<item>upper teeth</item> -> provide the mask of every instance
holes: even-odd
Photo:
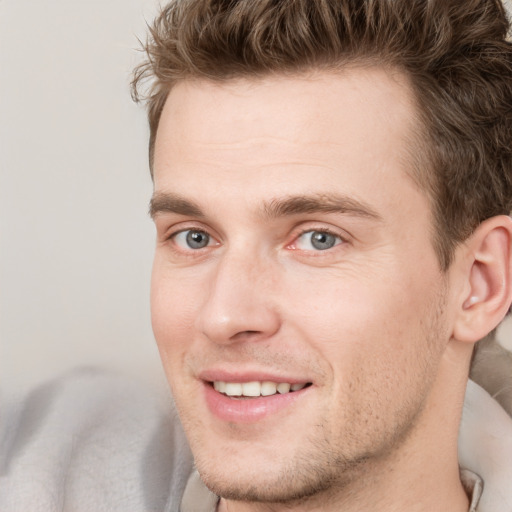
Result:
[[[298,383],[292,384],[283,382],[279,383],[267,381],[261,382],[255,381],[251,382],[239,383],[219,381],[215,381],[213,384],[215,390],[229,396],[244,396],[248,397],[269,396],[277,393],[284,394],[293,391],[297,391],[305,387],[307,383]]]

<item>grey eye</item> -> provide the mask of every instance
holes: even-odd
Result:
[[[208,246],[210,242],[210,238],[208,234],[204,232],[190,230],[186,232],[186,242],[189,247],[193,249],[200,249]]]
[[[337,241],[337,237],[329,233],[324,232],[314,231],[311,235],[311,244],[315,249],[322,250],[330,249],[335,245]]]
[[[173,237],[174,241],[177,245],[183,249],[188,250],[192,249],[196,250],[204,248],[212,244],[212,240],[210,236],[206,232],[198,230],[188,229],[190,230],[184,230],[175,234]]]
[[[342,242],[341,238],[328,232],[311,230],[301,234],[297,241],[297,248],[304,250],[313,250],[320,251],[330,249]]]

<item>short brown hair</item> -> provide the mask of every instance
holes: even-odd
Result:
[[[499,0],[172,0],[161,12],[150,29],[150,36],[145,47],[148,59],[135,69],[132,92],[135,100],[147,99],[150,130],[150,168],[159,120],[167,95],[176,82],[189,79],[228,80],[232,78],[262,76],[279,73],[294,73],[315,69],[338,69],[345,64],[355,62],[397,68],[409,77],[418,103],[423,139],[418,145],[421,169],[415,176],[431,198],[434,218],[433,242],[443,271],[450,266],[455,246],[467,238],[484,219],[512,211],[512,49],[507,37],[509,26],[505,10]],[[142,94],[140,90],[148,79],[150,83],[148,94]]]

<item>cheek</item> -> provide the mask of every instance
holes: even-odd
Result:
[[[290,306],[287,310],[294,323],[294,328],[303,333],[320,356],[331,366],[334,379],[343,379],[349,374],[363,373],[363,367],[376,372],[379,366],[386,375],[394,368],[400,373],[403,363],[414,357],[425,348],[425,339],[428,335],[429,323],[438,300],[436,292],[439,277],[429,276],[408,275],[404,268],[373,275],[369,273],[346,273],[341,276],[334,273],[326,278],[289,282],[286,300]]]
[[[184,283],[173,273],[165,270],[165,266],[159,265],[156,260],[153,269],[151,287],[151,316],[153,332],[166,370],[169,365],[175,365],[182,361],[181,355],[185,352],[191,333],[191,329],[195,316],[194,306],[197,302],[195,291],[198,287],[189,283]]]

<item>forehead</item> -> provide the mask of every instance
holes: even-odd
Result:
[[[169,191],[189,187],[192,180],[198,185],[209,181],[225,191],[226,199],[234,188],[272,193],[301,193],[323,177],[324,188],[335,182],[347,189],[341,192],[358,195],[357,189],[381,186],[383,182],[396,180],[400,171],[402,179],[408,179],[411,141],[416,125],[413,95],[405,77],[399,72],[376,68],[348,68],[339,72],[318,72],[295,76],[271,76],[259,79],[240,79],[217,83],[206,81],[185,81],[177,84],[170,93],[162,114],[155,144],[154,174],[156,191]],[[339,177],[346,178],[345,183],[339,183]]]

